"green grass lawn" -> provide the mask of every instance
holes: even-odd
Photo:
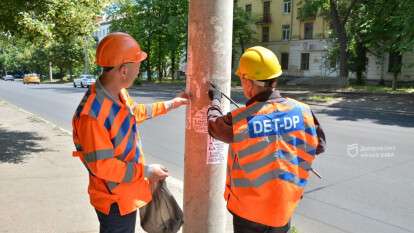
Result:
[[[374,85],[358,85],[352,84],[348,87],[341,90],[346,91],[364,92],[375,93],[379,93],[398,94],[413,94],[414,92],[414,87],[405,87],[397,88],[397,90],[393,91],[391,87]]]
[[[308,97],[307,96],[307,100],[318,102],[323,102],[323,103],[331,101],[335,99],[336,98],[332,96],[322,95],[313,95]]]

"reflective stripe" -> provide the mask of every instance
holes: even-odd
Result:
[[[135,146],[135,155],[133,161],[137,163],[139,162],[139,158],[141,154],[141,151],[139,146]]]
[[[249,128],[245,127],[247,128],[242,131],[238,133],[233,136],[233,142],[236,143],[242,142],[244,140],[249,138],[248,129]]]
[[[130,116],[127,116],[124,120],[122,124],[115,137],[111,140],[113,144],[114,148],[115,148],[120,145],[126,134],[127,134],[130,127],[130,120],[131,122]]]
[[[132,180],[133,176],[135,173],[135,168],[134,164],[136,163],[131,162],[127,162],[127,169],[125,173],[125,175],[123,179],[123,182],[130,182]]]
[[[132,130],[131,131],[128,138],[127,144],[124,151],[123,150],[122,156],[122,160],[125,160],[127,156],[131,151],[132,150],[134,145],[135,145],[135,132],[136,131]]]
[[[100,112],[104,98],[102,95],[98,94],[96,94],[91,106],[89,114],[94,117],[97,118]]]
[[[269,181],[280,179],[284,181],[286,181],[299,186],[300,187],[302,187],[306,185],[307,181],[306,179],[301,179],[296,176],[293,174],[285,171],[281,169],[276,169],[278,170],[273,170],[266,173],[253,180],[248,179],[244,178],[237,178],[233,179],[233,183],[235,187],[258,187],[264,184]]]
[[[118,183],[109,181],[106,182],[106,183],[109,190],[112,191],[114,189],[118,186]]]
[[[238,157],[243,158],[251,154],[256,153],[264,149],[269,145],[274,142],[280,137],[284,141],[290,144],[295,147],[300,149],[308,153],[308,152],[312,152],[314,151],[311,151],[317,149],[311,146],[312,145],[307,144],[302,140],[288,134],[285,134],[281,135],[272,135],[265,137],[265,140],[261,141],[238,152]],[[311,153],[309,154],[313,155],[315,154]]]
[[[153,109],[152,104],[146,104],[145,107],[146,111],[146,115],[148,119],[152,118],[153,114]]]
[[[233,125],[242,120],[246,118],[254,113],[258,111],[264,106],[269,103],[265,102],[258,102],[248,107],[242,112],[241,111],[238,115],[232,116],[232,121]]]
[[[286,136],[284,136],[283,140],[289,144],[295,147],[295,148],[302,149],[300,150],[304,151],[312,156],[314,156],[316,151],[316,148],[306,143],[302,139],[295,137],[289,135],[289,140],[285,140]]]
[[[80,103],[76,111],[76,117],[79,117],[80,113],[81,113],[86,102],[90,95],[91,91],[89,88],[88,90],[85,94]]]
[[[89,163],[92,162],[96,162],[96,161],[105,159],[112,158],[114,157],[114,153],[112,149],[109,149],[105,150],[100,150],[89,153],[84,156],[84,160]]]
[[[239,162],[236,160],[234,160],[233,165],[233,169],[236,170],[241,170],[242,168],[240,166]]]
[[[276,141],[278,137],[276,136],[278,135],[272,135],[265,137],[265,140],[261,141],[250,146],[245,149],[240,151],[237,153],[240,158],[243,158],[251,154],[256,153],[262,150],[272,143]]]
[[[299,157],[296,156],[287,152],[281,150],[277,150],[279,151],[273,152],[262,158],[256,161],[243,165],[243,170],[248,173],[252,172],[269,164],[276,161],[277,158],[282,159],[300,167],[307,171],[310,169],[311,165],[307,162]]]
[[[118,113],[120,109],[120,108],[117,104],[113,103],[112,104],[111,109],[108,116],[107,117],[105,121],[105,126],[109,131],[111,127],[114,121],[114,120]]]

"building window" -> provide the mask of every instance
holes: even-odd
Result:
[[[290,25],[282,25],[282,40],[289,40],[290,38]]]
[[[262,42],[268,42],[269,40],[269,27],[267,26],[263,26],[262,29]]]
[[[263,15],[264,19],[266,19],[270,18],[270,1],[266,1],[262,4],[264,4],[263,7]]]
[[[247,4],[246,6],[245,4],[245,8],[246,14],[247,12],[250,16],[251,15],[252,9],[252,5],[251,4]]]
[[[390,53],[389,55],[389,59],[388,72],[392,72],[390,73],[397,72],[401,72],[402,56],[400,54],[396,53]]]
[[[309,70],[309,62],[310,54],[308,53],[302,53],[301,56],[301,70]]]
[[[289,62],[289,53],[282,53],[281,56],[281,62],[282,70],[288,70]]]
[[[290,13],[291,11],[291,0],[284,0],[283,5],[283,12],[286,13]]]
[[[313,23],[305,23],[304,26],[304,39],[313,39]]]

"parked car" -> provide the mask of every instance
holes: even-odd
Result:
[[[40,84],[40,79],[39,75],[35,73],[30,73],[32,74],[25,74],[23,80],[23,84]]]
[[[75,88],[78,87],[88,87],[96,82],[96,77],[95,75],[83,74],[78,78],[73,80],[73,85]]]
[[[11,75],[5,75],[4,77],[3,75],[3,80],[8,81],[14,81],[14,77]]]

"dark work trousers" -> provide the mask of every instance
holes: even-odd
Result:
[[[109,215],[107,215],[103,213],[96,210],[97,214],[100,224],[100,233],[134,233],[135,231],[136,219],[136,214],[137,212],[135,211],[129,214],[122,216],[120,215],[118,206],[116,203],[112,204],[110,210]]]
[[[234,214],[233,215],[233,223],[234,233],[288,233],[290,228],[290,222],[286,225],[282,227],[273,227],[254,222],[248,220],[240,217]]]

